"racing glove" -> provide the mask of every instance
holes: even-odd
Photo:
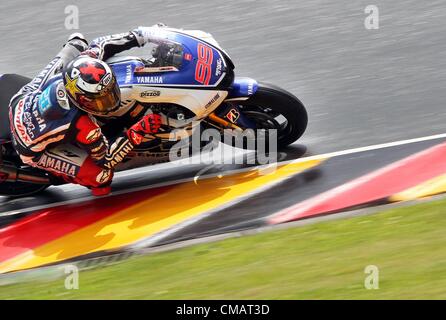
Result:
[[[87,49],[88,47],[88,43],[84,36],[80,33],[74,33],[70,35],[67,40],[67,43],[64,44],[63,47],[68,43],[69,43],[81,52]]]
[[[158,114],[152,114],[145,115],[145,116],[131,127],[128,129],[127,134],[128,138],[133,145],[139,145],[142,141],[143,137],[147,134],[157,133],[161,125],[161,116]]]
[[[77,33],[72,33],[68,38],[67,42],[74,40],[81,40],[84,44],[88,46],[88,42],[82,33],[79,33],[75,32]]]
[[[160,43],[165,39],[165,32],[162,28],[167,27],[163,24],[160,23],[151,27],[146,27],[140,26],[132,31],[132,32],[135,36],[138,43],[139,47],[141,47],[150,42],[159,44]]]

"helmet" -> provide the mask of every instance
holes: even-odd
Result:
[[[114,74],[111,68],[103,61],[86,56],[80,56],[69,63],[64,70],[63,75],[63,79],[68,98],[70,102],[80,109],[90,114],[100,116],[104,116],[118,109],[120,104],[120,90]]]

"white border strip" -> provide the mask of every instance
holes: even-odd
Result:
[[[187,227],[204,219],[214,213],[223,210],[244,200],[269,189],[295,176],[294,174],[262,186],[246,194],[220,206],[206,211],[199,215],[186,220],[169,228],[147,238],[139,241],[129,246],[129,248],[138,250],[152,245]],[[432,140],[443,138],[446,138],[446,134],[440,134],[431,136],[413,139],[399,141],[351,149],[302,158],[295,160],[280,162],[280,165],[295,163],[299,163],[314,160],[318,160],[336,157],[339,156],[367,151],[392,147],[407,144]],[[257,166],[258,169],[265,166]],[[269,217],[275,216],[275,213]]]
[[[351,154],[381,149],[403,145],[426,141],[439,139],[446,138],[446,133],[411,139],[403,140],[387,143],[373,145],[362,147],[355,148],[339,151],[328,153],[312,156],[297,159],[283,162],[280,162],[280,164],[295,163],[300,163],[298,162],[326,158],[331,158]]]
[[[446,138],[446,133],[411,139],[403,140],[387,143],[373,145],[339,151],[301,158],[277,163],[277,165],[284,165],[294,163],[299,163],[309,161],[335,157],[368,151],[381,149],[420,142],[439,139]],[[80,198],[74,199],[38,206],[17,210],[13,210],[2,213],[0,213],[0,217],[7,216],[34,211],[57,207],[59,206],[78,203],[98,198],[94,196],[87,196]],[[192,177],[149,185],[118,191],[104,197],[107,197],[130,193],[145,190],[187,182],[194,181],[196,177]],[[205,179],[213,178],[223,174],[226,175],[230,175],[255,170],[260,170],[272,165],[267,163],[267,165],[263,165],[244,168],[227,171],[223,173],[215,173],[201,176],[200,178]],[[144,168],[134,169],[135,173],[142,173],[153,170],[153,166],[147,166],[147,168],[151,168],[151,170],[144,170]]]

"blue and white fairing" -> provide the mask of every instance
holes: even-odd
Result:
[[[213,88],[219,85],[227,74],[227,63],[225,58],[220,51],[210,44],[204,41],[186,34],[186,33],[173,32],[160,28],[159,33],[156,37],[162,37],[166,44],[177,44],[180,48],[182,57],[180,63],[171,70],[167,69],[156,72],[155,68],[148,68],[145,70],[137,70],[133,69],[134,76],[130,78],[126,72],[126,77],[122,77],[122,67],[119,78],[120,85],[149,85],[169,87],[170,86],[181,87]]]
[[[226,100],[226,101],[247,100],[250,96],[254,95],[258,88],[258,84],[257,81],[251,78],[243,77],[236,77],[231,85],[229,89],[229,93]]]
[[[195,114],[194,120],[203,119],[216,109],[226,98],[239,98],[248,97],[256,92],[257,84],[254,80],[245,78],[234,80],[233,70],[234,66],[228,55],[224,52],[210,34],[200,31],[190,31],[167,28],[154,28],[154,38],[160,39],[156,43],[147,45],[141,57],[115,57],[108,60],[116,75],[121,88],[123,105],[115,116],[120,116],[129,110],[136,101],[151,103],[172,103],[186,107]],[[154,54],[159,46],[170,47],[175,54],[170,56],[165,63],[158,63]]]

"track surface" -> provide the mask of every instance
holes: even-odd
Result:
[[[446,6],[440,1],[423,2],[395,0],[390,3],[381,0],[373,3],[380,8],[380,30],[365,30],[364,23],[366,2],[336,1],[228,1],[212,3],[208,1],[133,1],[123,7],[123,1],[76,1],[80,11],[80,30],[90,39],[102,35],[130,30],[139,25],[149,25],[161,21],[171,26],[209,31],[230,54],[236,65],[236,74],[251,77],[279,85],[293,92],[308,107],[310,123],[307,132],[301,140],[286,152],[289,159],[345,149],[441,133],[445,131],[446,116],[443,105],[446,100],[446,61],[443,40],[446,29]],[[165,241],[224,231],[225,226],[242,227],[244,223],[254,227],[257,219],[332,187],[430,146],[430,142],[397,149],[392,154],[382,151],[330,160],[321,171],[317,169],[306,175],[293,178],[289,183],[300,188],[289,190],[286,184],[279,185],[274,196],[251,199],[226,210],[225,215],[204,219],[200,225],[188,227]],[[28,0],[1,4],[0,11],[0,38],[5,45],[0,57],[0,73],[17,73],[32,77],[52,58],[72,30],[66,30],[64,9],[72,1],[45,1]],[[166,165],[146,170],[137,170],[122,174],[114,184],[114,191],[123,191],[129,187],[141,187],[171,180],[193,177],[203,167],[199,165],[179,166]],[[27,214],[26,208],[79,199],[89,195],[89,191],[73,185],[60,188],[51,188],[41,197],[2,202],[2,212],[18,213],[0,221],[4,225]],[[212,172],[228,170],[234,166],[213,168]],[[353,172],[345,161],[357,163]],[[244,214],[238,215],[242,207]],[[345,168],[339,174],[338,168]]]
[[[80,30],[90,39],[97,36],[129,30],[139,25],[149,25],[161,21],[172,26],[201,29],[212,33],[233,58],[238,74],[281,85],[295,94],[308,106],[310,123],[309,128],[301,143],[308,145],[312,153],[322,153],[355,147],[412,138],[444,132],[446,117],[443,106],[446,99],[446,62],[444,36],[446,32],[446,6],[439,0],[424,2],[413,0],[376,1],[322,0],[288,1],[284,0],[236,1],[182,1],[138,0],[129,2],[100,0],[62,1],[20,0],[13,2],[3,2],[0,6],[0,38],[3,44],[0,56],[0,73],[15,72],[32,77],[57,53],[70,31],[64,27],[66,5],[77,4],[80,11]],[[364,8],[370,4],[377,5],[380,10],[380,30],[365,30],[364,25]]]
[[[443,40],[446,29],[446,7],[439,0],[426,3],[413,0],[375,1],[380,10],[380,30],[366,30],[363,24],[365,16],[364,9],[368,2],[334,1],[226,1],[222,2],[198,1],[133,1],[123,7],[122,1],[76,1],[80,15],[80,30],[90,39],[102,35],[129,30],[139,25],[150,25],[161,20],[172,26],[201,29],[212,33],[236,62],[236,73],[280,85],[297,95],[308,108],[310,121],[307,132],[298,143],[308,147],[307,154],[316,154],[440,133],[444,132],[446,117],[443,106],[446,99],[446,59]],[[21,0],[17,2],[2,2],[0,13],[0,40],[5,44],[0,55],[0,73],[18,73],[32,77],[52,58],[72,30],[66,30],[64,24],[66,16],[64,9],[72,1],[51,1]],[[76,189],[76,198],[85,193]]]

